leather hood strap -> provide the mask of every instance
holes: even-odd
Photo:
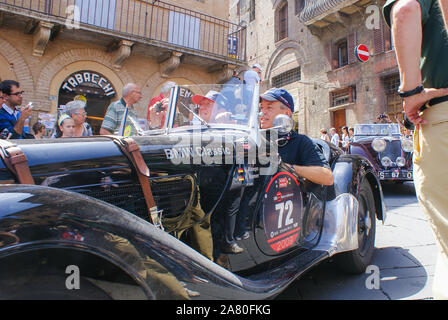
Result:
[[[11,172],[13,174],[20,184],[30,184],[34,185],[35,183],[30,170],[27,160],[26,156],[23,152],[17,145],[10,142],[6,140],[0,140],[0,155],[5,165]]]
[[[148,210],[149,216],[150,221],[157,227],[163,229],[161,222],[161,216],[154,199],[152,191],[149,180],[150,175],[150,171],[145,162],[143,158],[138,145],[132,138],[126,137],[127,138],[116,136],[102,136],[112,139],[115,143],[131,162],[134,167],[138,177],[142,190]]]

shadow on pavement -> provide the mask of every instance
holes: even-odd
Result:
[[[413,182],[396,183],[394,182],[382,182],[381,184],[384,196],[392,195],[395,196],[414,196],[416,195],[415,191],[415,187]]]
[[[386,300],[411,299],[422,299],[431,297],[431,283],[428,283],[428,275],[425,269],[416,257],[410,254],[407,249],[396,247],[387,247],[376,250],[372,264],[379,267],[380,289],[368,289],[367,281],[372,285],[373,273],[365,273],[358,275],[352,275],[346,274],[339,270],[332,259],[325,261],[305,274],[299,279],[294,282],[280,295],[275,299],[284,300]]]

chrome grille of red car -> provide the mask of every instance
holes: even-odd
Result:
[[[401,140],[386,140],[386,148],[384,152],[379,153],[379,162],[381,165],[381,159],[386,156],[388,157],[392,160],[393,164],[391,167],[397,167],[396,163],[395,165],[396,158],[402,156]]]

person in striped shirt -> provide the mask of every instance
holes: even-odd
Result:
[[[129,83],[124,86],[121,100],[112,103],[108,108],[101,127],[100,131],[100,135],[104,135],[121,134],[119,131],[123,116],[127,105],[129,107],[128,112],[128,117],[130,117],[137,121],[138,117],[137,115],[137,111],[134,107],[142,98],[142,94],[139,87],[133,83]],[[132,125],[130,135],[136,135],[136,129]]]

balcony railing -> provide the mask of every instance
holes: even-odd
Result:
[[[317,26],[324,26],[332,23],[338,20],[333,17],[328,16],[340,11],[344,14],[352,15],[351,14],[358,11],[360,7],[364,6],[372,0],[306,0],[306,2],[303,10],[299,17],[300,21],[308,25],[313,24],[317,21],[327,20],[329,21],[324,21],[324,24],[317,24]]]
[[[164,46],[186,52],[195,53],[200,53],[226,59],[245,61],[246,29],[228,21],[174,5],[158,1],[153,4],[153,1],[127,0],[0,0],[0,9],[33,17],[42,16],[55,19],[60,22],[72,27],[79,27],[85,29],[98,29],[118,35],[122,37],[134,40],[140,39],[160,46]]]

